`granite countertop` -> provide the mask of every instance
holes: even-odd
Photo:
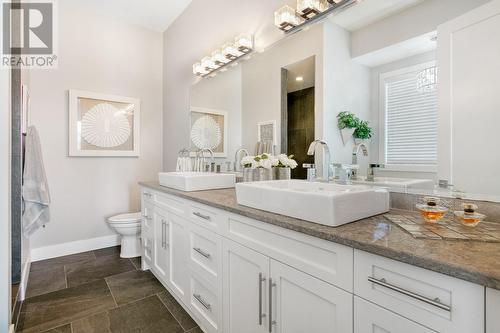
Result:
[[[242,206],[237,203],[235,189],[228,189],[191,192],[185,192],[161,186],[156,182],[141,182],[140,185],[159,191],[204,204],[233,213],[330,241],[389,258],[492,288],[500,290],[500,243],[486,243],[471,241],[428,240],[416,239],[380,215],[337,227],[331,227],[260,210]],[[406,211],[393,211],[400,214]]]

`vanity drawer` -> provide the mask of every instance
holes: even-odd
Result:
[[[218,288],[219,284],[220,284],[221,266],[222,237],[206,229],[199,227],[193,223],[189,223],[188,239],[189,245],[189,268],[205,278],[213,287]]]
[[[189,205],[188,212],[190,221],[191,221],[197,225],[208,229],[220,234],[224,231],[224,226],[227,222],[227,215],[223,212],[217,209],[201,204],[190,202]]]
[[[349,247],[313,237],[237,215],[230,214],[227,233],[228,238],[279,261],[326,282],[339,287],[352,293],[353,287],[353,249]]]
[[[209,286],[201,277],[196,274],[191,273],[189,282],[190,286],[189,303],[189,307],[194,315],[202,324],[207,333],[213,333],[222,332],[221,321],[222,323],[221,299],[217,290]]]
[[[355,296],[354,299],[354,333],[377,333],[381,332],[388,333],[437,333],[412,321]]]
[[[480,286],[458,279],[389,259],[361,251],[355,249],[354,256],[354,294],[361,297],[432,329],[443,333],[472,332],[484,332],[484,288]]]
[[[186,206],[184,201],[174,196],[162,193],[158,193],[154,192],[153,195],[153,202],[157,205],[168,211],[176,214],[180,216],[184,216],[186,212]]]
[[[154,207],[152,203],[150,202],[144,202],[142,212],[141,232],[142,234],[146,233],[150,231],[152,232],[153,225]]]

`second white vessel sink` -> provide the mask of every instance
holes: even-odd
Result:
[[[160,185],[184,191],[196,191],[216,189],[229,188],[234,187],[236,178],[234,174],[213,173],[205,172],[167,172],[165,173],[159,173],[159,181]]]
[[[368,181],[363,179],[353,180],[352,182],[355,184],[359,184],[375,186],[386,187],[390,190],[397,191],[405,191],[411,189],[415,189],[430,190],[434,189],[434,181],[429,179],[418,179],[406,178],[384,177],[375,177],[374,181]]]
[[[386,189],[363,185],[343,185],[331,183],[310,182],[299,180],[289,180],[287,181],[272,181],[245,183],[236,183],[236,191],[238,204],[275,213],[330,226],[338,226],[372,216],[384,213],[389,211],[389,193]]]

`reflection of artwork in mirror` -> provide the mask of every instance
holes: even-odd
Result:
[[[226,157],[227,137],[226,135],[227,131],[227,112],[202,108],[191,108],[191,127],[190,131],[191,147],[195,150],[206,148],[212,149],[215,157]]]
[[[139,116],[140,108],[138,100],[125,97],[112,96],[80,91],[70,90],[70,135],[69,142],[70,156],[139,156]]]
[[[276,145],[276,122],[277,121],[274,120],[270,121],[266,121],[258,123],[258,141],[261,142],[272,143],[272,145]]]

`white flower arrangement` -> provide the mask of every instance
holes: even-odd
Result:
[[[292,155],[288,156],[285,154],[279,154],[277,158],[279,162],[280,163],[276,166],[285,168],[288,167],[292,169],[295,169],[298,165],[298,164],[293,158],[294,156]]]
[[[270,169],[279,165],[279,160],[274,156],[264,153],[265,154],[254,156],[247,156],[241,159],[241,165],[246,168],[253,168],[251,169],[261,168]]]
[[[288,156],[285,154],[281,154],[277,156],[269,155],[271,154],[263,153],[265,154],[254,156],[247,156],[243,157],[241,161],[241,165],[246,168],[253,168],[251,169],[261,168],[270,169],[274,167],[288,167],[294,169],[298,166],[297,162],[293,159],[293,155]]]

